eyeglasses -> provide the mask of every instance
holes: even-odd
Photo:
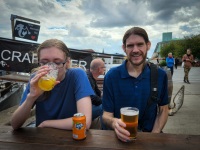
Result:
[[[53,63],[55,64],[57,68],[61,68],[64,67],[64,66],[66,62],[67,61],[63,62],[51,62]],[[38,62],[39,66],[43,66],[49,64],[47,63],[51,63],[49,62],[39,62],[39,64]]]

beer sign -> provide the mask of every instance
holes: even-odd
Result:
[[[27,22],[23,22],[18,20],[16,20],[14,28],[14,37],[22,38],[25,39],[35,41],[39,40],[38,39],[40,27],[39,25],[33,24]]]

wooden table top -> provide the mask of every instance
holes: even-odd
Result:
[[[87,139],[80,141],[76,141],[72,139],[72,131],[62,130],[50,128],[22,128],[18,130],[13,131],[10,127],[0,126],[0,149],[13,149],[18,150],[22,149],[31,150],[43,150],[70,149],[81,149],[85,150],[92,149],[98,150],[103,149],[125,149],[146,150],[150,149],[154,150],[158,149],[167,150],[196,150],[200,148],[200,135],[181,135],[169,134],[163,133],[163,134],[141,133],[143,132],[138,133],[137,141],[126,143],[122,142],[117,139],[114,131],[96,130],[91,130],[87,131]]]

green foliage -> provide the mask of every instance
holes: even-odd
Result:
[[[177,57],[181,59],[184,54],[185,54],[187,49],[191,47],[192,53],[194,56],[194,58],[196,58],[200,59],[200,34],[197,35],[193,35],[185,37],[184,38],[183,40],[178,40],[169,42],[162,45],[160,52],[161,57],[165,57],[165,58],[167,57],[169,52],[172,52],[173,56],[176,57]]]
[[[165,59],[168,55],[168,53],[170,53],[174,54],[175,49],[175,45],[174,41],[171,41],[171,42],[163,44],[161,48],[160,54],[162,58],[163,56]]]
[[[191,48],[192,52],[192,53],[196,59],[197,58],[200,59],[200,34],[198,35],[193,35],[189,37],[190,36],[186,37],[185,38],[185,43],[186,41],[185,45],[189,48]]]
[[[165,60],[162,60],[159,64],[159,66],[163,67],[167,65]]]

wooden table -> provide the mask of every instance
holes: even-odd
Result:
[[[117,149],[123,149],[146,150],[150,149],[155,150],[195,150],[200,149],[200,135],[186,135],[164,134],[138,133],[138,137],[136,141],[128,143],[124,143],[118,140],[115,135],[114,131],[92,130],[87,131],[87,139],[80,141],[76,141],[72,139],[72,131],[62,130],[50,128],[22,128],[18,130],[14,131],[10,127],[0,126],[0,149],[22,150],[55,150],[80,149],[87,150],[93,149],[97,150],[104,149],[110,150]]]

